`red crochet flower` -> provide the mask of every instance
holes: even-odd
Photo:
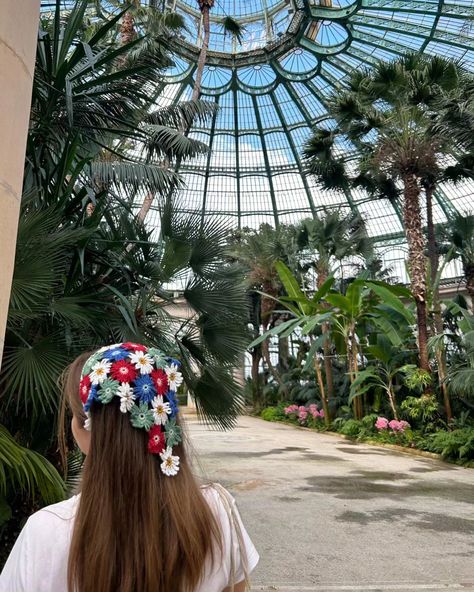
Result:
[[[139,351],[143,352],[147,351],[147,347],[140,344],[133,343],[131,342],[126,342],[128,343],[123,343],[122,346],[123,347],[129,350],[135,351]]]
[[[88,398],[90,390],[91,385],[91,381],[89,375],[85,375],[81,380],[79,389],[80,393],[80,397],[83,404],[85,404]]]
[[[112,377],[120,382],[125,382],[130,383],[135,380],[137,375],[137,371],[131,363],[124,360],[119,360],[112,364],[110,372]]]
[[[158,395],[164,395],[168,392],[169,388],[168,382],[168,378],[165,372],[161,369],[151,371],[151,377],[155,386]]]
[[[162,453],[165,448],[165,436],[161,429],[161,426],[155,425],[149,430],[148,451],[153,454],[158,454]]]

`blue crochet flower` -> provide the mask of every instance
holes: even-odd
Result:
[[[177,415],[178,411],[178,403],[174,392],[172,391],[167,391],[169,392],[165,395],[170,405],[171,411],[171,417],[175,417]]]
[[[84,405],[84,411],[87,412],[89,411],[93,401],[98,399],[97,391],[98,389],[98,385],[92,385],[90,388],[89,394],[85,404]]]
[[[135,381],[134,386],[134,394],[140,401],[148,403],[151,402],[156,395],[156,390],[152,380],[149,375],[143,375],[138,377]]]
[[[103,358],[112,361],[116,361],[123,360],[128,356],[130,352],[124,349],[119,347],[115,347],[104,352],[103,354]]]
[[[166,360],[167,360],[169,364],[175,364],[178,368],[181,367],[181,363],[180,361],[170,357],[167,357]]]

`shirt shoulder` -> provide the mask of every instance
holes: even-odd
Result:
[[[67,559],[71,530],[73,526],[79,495],[66,500],[46,507],[33,514],[27,521],[11,552],[0,577],[0,592],[44,592],[64,589],[62,582],[66,581]]]
[[[43,508],[31,516],[28,522],[31,520],[41,523],[48,522],[56,522],[57,520],[66,521],[66,522],[74,519],[80,497],[80,495],[76,495],[68,499],[55,504],[50,505]]]

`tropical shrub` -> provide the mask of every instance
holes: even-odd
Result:
[[[276,407],[268,407],[261,411],[261,416],[263,420],[270,421],[280,421],[285,419],[285,415],[283,411],[282,406],[278,406]]]
[[[467,461],[474,460],[474,428],[466,428],[449,431],[440,431],[429,436],[424,442],[424,448],[432,452],[440,454],[447,459],[461,461]]]

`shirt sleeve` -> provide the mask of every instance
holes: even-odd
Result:
[[[0,575],[0,592],[29,592],[27,572],[28,564],[28,558],[29,530],[27,522],[16,541]]]

